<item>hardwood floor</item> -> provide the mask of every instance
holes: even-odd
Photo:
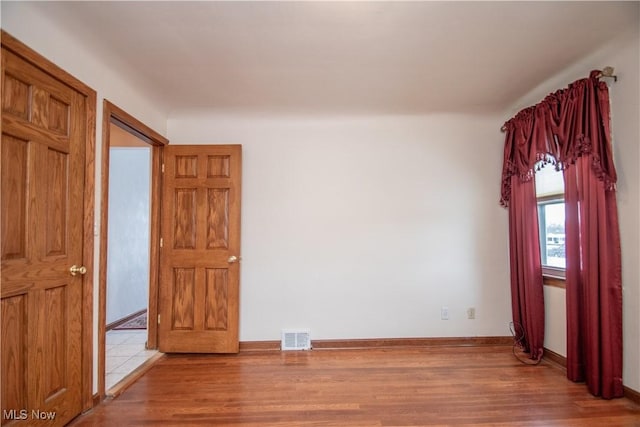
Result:
[[[447,426],[596,426],[600,427],[640,426],[640,406],[627,399],[604,400],[591,396],[584,385],[568,381],[561,370],[545,362],[538,366],[524,366],[513,357],[510,347],[500,346],[448,347],[353,350],[316,350],[308,352],[248,352],[237,355],[169,355],[159,362],[118,398],[105,402],[75,421],[72,426],[129,426],[149,425],[176,426],[199,425],[318,426],[395,426],[402,425]]]

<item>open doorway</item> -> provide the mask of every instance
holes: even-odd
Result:
[[[114,105],[105,100],[103,124],[101,236],[99,305],[98,368],[98,392],[101,399],[108,395],[116,395],[137,377],[157,356],[157,316],[160,190],[162,155],[162,147],[169,141]]]
[[[147,348],[150,258],[150,240],[151,212],[150,208],[152,147],[138,137],[112,122],[110,126],[109,153],[109,187],[108,216],[109,222],[107,242],[106,327],[106,338],[105,385],[107,392],[140,366],[155,355],[156,350]]]

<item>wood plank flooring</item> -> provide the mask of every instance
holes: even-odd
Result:
[[[249,352],[236,355],[170,355],[160,361],[118,398],[105,402],[77,419],[72,426],[130,426],[153,425],[171,426],[210,425],[243,426],[561,426],[589,427],[640,426],[640,406],[627,399],[604,400],[591,396],[584,385],[569,382],[560,369],[545,362],[538,366],[524,366],[513,357],[510,346],[484,346],[480,347],[436,347],[357,350],[317,350],[306,352]]]

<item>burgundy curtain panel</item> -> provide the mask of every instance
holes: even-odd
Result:
[[[543,282],[538,235],[538,227],[537,204],[533,177],[534,169],[538,157],[532,139],[535,129],[535,122],[533,114],[521,114],[507,123],[502,180],[502,198],[501,203],[509,208],[510,256],[512,313],[515,333],[519,344],[525,352],[529,353],[531,359],[538,361],[542,358],[544,338],[544,309]]]
[[[522,324],[525,347],[534,359],[541,356],[544,324],[536,203],[533,177],[536,169],[550,163],[563,172],[565,181],[566,284],[567,330],[567,377],[574,381],[585,381],[591,394],[608,398],[623,396],[622,373],[622,297],[620,240],[615,191],[616,174],[611,147],[609,97],[607,85],[598,79],[600,72],[594,69],[588,78],[582,79],[548,96],[536,106],[527,108],[505,123],[506,134],[501,195],[501,205],[509,207],[512,304],[514,321]]]
[[[531,359],[538,361],[543,357],[544,329],[544,302],[540,252],[538,240],[538,224],[536,194],[533,180],[521,182],[517,176],[513,176],[511,188],[511,202],[509,206],[509,223],[511,240],[510,251],[512,309],[514,328],[519,344],[525,352],[529,353]]]

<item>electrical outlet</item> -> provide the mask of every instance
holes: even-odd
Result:
[[[442,306],[441,309],[441,320],[449,320],[449,308],[445,306]]]
[[[475,319],[475,307],[470,307],[467,309],[467,313],[468,319]]]

